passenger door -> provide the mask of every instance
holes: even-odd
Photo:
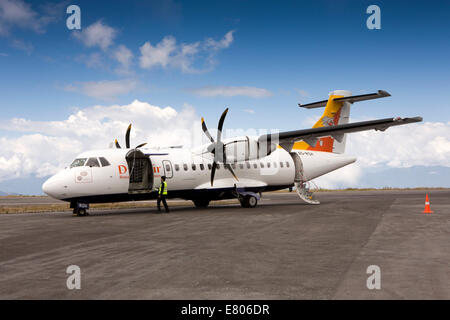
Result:
[[[163,160],[163,165],[166,178],[169,179],[173,177],[173,168],[171,162],[168,160]]]

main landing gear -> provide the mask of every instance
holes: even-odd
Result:
[[[192,200],[194,204],[197,208],[204,208],[208,207],[208,206],[210,202],[210,200],[208,199],[198,198],[200,199],[196,199]]]
[[[248,191],[247,190],[246,192],[244,188],[239,188],[235,187],[234,193],[240,202],[241,206],[244,208],[252,208],[256,207],[259,199],[260,199],[260,195],[256,193]]]
[[[247,208],[252,208],[256,207],[257,203],[258,203],[258,199],[256,195],[252,195],[248,194],[239,199],[240,202],[242,207]]]

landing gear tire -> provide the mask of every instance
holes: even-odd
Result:
[[[87,211],[85,210],[87,209],[74,209],[73,212],[73,216],[87,216],[89,215]]]
[[[257,206],[258,201],[256,197],[250,195],[246,195],[241,201],[240,199],[241,205],[242,207],[247,208],[253,208]]]
[[[208,199],[194,199],[196,200],[192,200],[194,204],[197,208],[204,208],[208,207],[208,206],[210,202],[210,200]]]

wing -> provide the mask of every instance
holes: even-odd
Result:
[[[271,142],[279,141],[279,145],[289,152],[290,152],[295,141],[303,140],[311,146],[316,144],[318,138],[327,136],[331,136],[338,141],[342,141],[345,133],[364,131],[373,129],[379,131],[383,131],[392,126],[402,125],[422,121],[422,117],[405,118],[401,118],[390,118],[375,120],[358,122],[325,127],[316,128],[292,131],[263,135],[258,138],[258,142],[273,141]]]

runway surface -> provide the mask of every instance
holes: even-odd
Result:
[[[450,190],[439,191],[428,191],[434,214],[423,214],[425,191],[371,191],[318,193],[317,198],[323,203],[318,206],[303,204],[294,193],[266,193],[257,208],[245,209],[236,204],[218,205],[203,210],[195,209],[189,201],[183,206],[173,207],[170,214],[157,214],[152,202],[149,208],[92,211],[89,217],[72,217],[70,213],[0,214],[0,299],[352,299],[450,299]],[[69,290],[66,286],[66,267],[77,264],[81,270],[81,290]],[[381,271],[381,290],[369,290],[366,285],[367,277],[366,270],[369,265],[378,265]]]

